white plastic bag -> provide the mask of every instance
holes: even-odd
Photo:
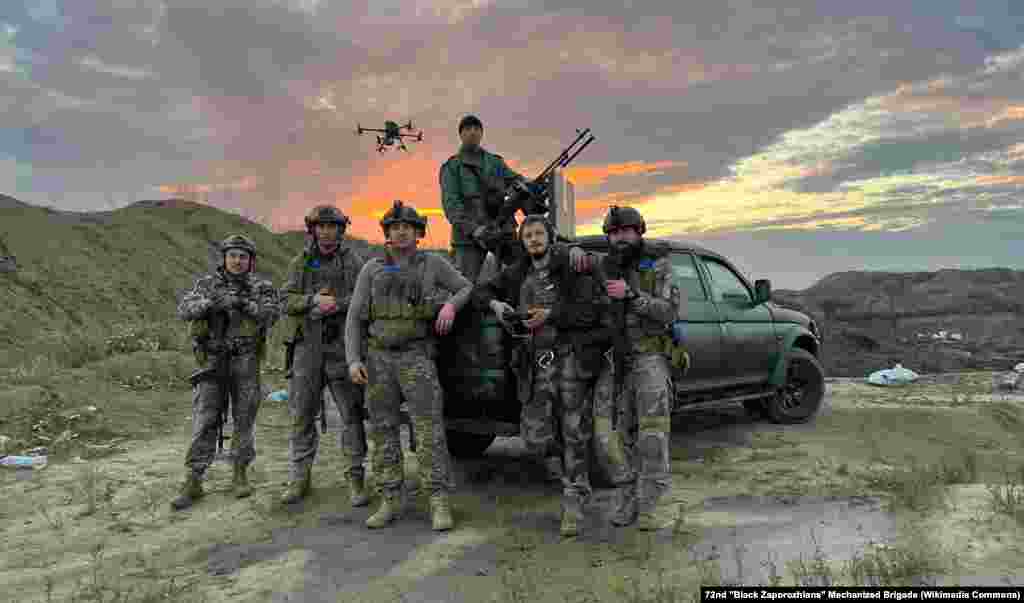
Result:
[[[911,370],[904,368],[901,364],[897,363],[893,368],[876,371],[868,377],[868,383],[881,386],[900,385],[911,383],[919,378],[918,374]]]

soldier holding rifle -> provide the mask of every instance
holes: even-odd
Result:
[[[255,457],[254,426],[262,393],[260,377],[266,334],[277,318],[280,310],[278,294],[270,282],[254,277],[256,250],[253,241],[241,235],[232,235],[221,243],[222,263],[214,273],[202,277],[180,303],[177,311],[180,319],[190,322],[194,353],[200,368],[190,378],[193,388],[193,423],[192,438],[186,457],[187,475],[179,495],[171,504],[176,511],[189,507],[204,494],[201,483],[204,474],[214,459],[214,446],[223,427],[229,396],[232,403],[234,431],[232,439],[233,487],[235,495],[240,498],[252,494],[245,470]]]

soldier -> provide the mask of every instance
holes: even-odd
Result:
[[[529,315],[522,325],[531,335],[518,358],[519,398],[522,403],[521,432],[529,453],[539,457],[548,456],[547,464],[562,465],[563,503],[561,534],[569,538],[578,535],[584,506],[591,496],[589,456],[592,430],[591,392],[603,363],[603,354],[609,342],[609,329],[602,329],[603,315],[607,305],[604,284],[589,274],[578,274],[570,260],[570,252],[566,245],[555,242],[555,230],[547,219],[539,215],[528,215],[520,225],[520,235],[526,254],[520,261],[474,289],[474,303],[481,307],[490,307],[504,323],[506,313],[514,311],[505,300],[513,300],[521,314]]]
[[[639,518],[638,529],[656,530],[654,513],[657,501],[671,486],[669,446],[670,436],[670,413],[673,399],[670,367],[666,353],[666,325],[676,320],[679,295],[671,286],[671,268],[665,250],[644,241],[645,221],[635,208],[612,206],[602,224],[612,250],[603,259],[596,272],[606,280],[606,288],[612,304],[610,313],[615,345],[614,363],[607,363],[595,389],[595,447],[598,463],[605,463],[611,479],[619,487],[612,522],[618,526],[630,525]]]
[[[289,444],[290,481],[281,503],[288,505],[298,502],[308,494],[311,486],[311,469],[319,446],[319,434],[315,419],[319,411],[322,427],[326,430],[323,401],[324,387],[328,388],[340,414],[342,425],[338,438],[346,463],[345,472],[349,487],[350,503],[354,506],[365,506],[369,501],[365,486],[366,437],[364,429],[363,388],[349,380],[345,358],[344,323],[357,277],[365,262],[358,252],[342,244],[350,219],[334,206],[320,205],[311,209],[304,220],[311,241],[304,251],[292,261],[284,290],[285,310],[287,315],[289,386],[289,410],[293,423]]]
[[[367,401],[374,447],[372,462],[382,500],[381,507],[365,521],[369,528],[378,528],[390,524],[398,515],[404,479],[399,432],[399,409],[402,399],[406,399],[414,425],[421,490],[429,494],[433,530],[450,530],[453,524],[448,499],[452,480],[443,419],[443,400],[436,365],[437,346],[433,331],[442,336],[450,331],[457,313],[468,301],[473,285],[442,256],[417,250],[418,239],[425,236],[426,221],[414,208],[397,201],[380,222],[388,243],[386,258],[370,260],[359,274],[346,323],[346,349],[352,381],[367,386]],[[366,365],[360,344],[364,335],[364,322],[369,335]],[[446,290],[450,295],[442,295],[438,289]]]
[[[262,395],[260,372],[267,332],[276,320],[280,310],[278,294],[270,282],[255,277],[256,248],[251,240],[241,235],[232,235],[221,243],[222,263],[214,273],[201,277],[176,309],[180,319],[191,322],[193,349],[201,368],[193,374],[193,432],[185,463],[189,470],[180,494],[171,504],[176,511],[187,508],[203,495],[201,480],[214,458],[217,436],[230,394],[234,429],[231,454],[234,468],[233,490],[237,498],[252,495],[245,471],[255,456],[254,425]]]
[[[506,187],[516,181],[526,184],[526,178],[510,169],[501,156],[487,151],[480,146],[483,133],[482,123],[476,116],[467,115],[460,122],[458,128],[462,144],[458,153],[452,156],[441,166],[439,176],[442,195],[442,204],[446,218],[452,226],[451,240],[457,269],[472,282],[477,282],[482,265],[489,249],[497,256],[498,266],[514,263],[522,248],[515,240],[515,218],[499,225],[492,224]]]

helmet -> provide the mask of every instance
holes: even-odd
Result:
[[[246,251],[250,256],[249,272],[254,272],[256,263],[256,247],[254,242],[249,238],[240,234],[234,234],[223,240],[220,245],[220,249],[222,256],[226,254],[229,249],[240,249]]]
[[[221,252],[225,253],[230,249],[241,249],[245,251],[253,258],[256,256],[256,248],[254,242],[246,236],[237,234],[228,237],[221,242],[220,247]]]
[[[645,234],[646,226],[644,219],[638,210],[632,207],[625,207],[611,206],[605,218],[603,225],[603,232],[607,234],[614,229],[631,226],[636,227],[641,235]]]
[[[412,225],[420,232],[420,236],[425,236],[427,220],[423,217],[411,206],[403,204],[401,200],[395,200],[391,209],[386,212],[380,222],[381,228],[386,232],[389,226],[396,223],[406,223]]]
[[[315,224],[320,223],[335,223],[339,225],[339,231],[343,234],[351,220],[338,209],[331,205],[319,205],[312,208],[305,217],[305,223],[307,230],[311,232]]]

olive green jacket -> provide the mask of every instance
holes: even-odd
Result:
[[[488,215],[485,202],[489,196],[499,197],[513,180],[526,178],[507,167],[503,157],[480,148],[480,153],[459,152],[451,157],[441,166],[439,174],[443,210],[447,219],[452,226],[451,242],[453,246],[474,245],[473,234],[479,227],[488,225],[491,219]]]

